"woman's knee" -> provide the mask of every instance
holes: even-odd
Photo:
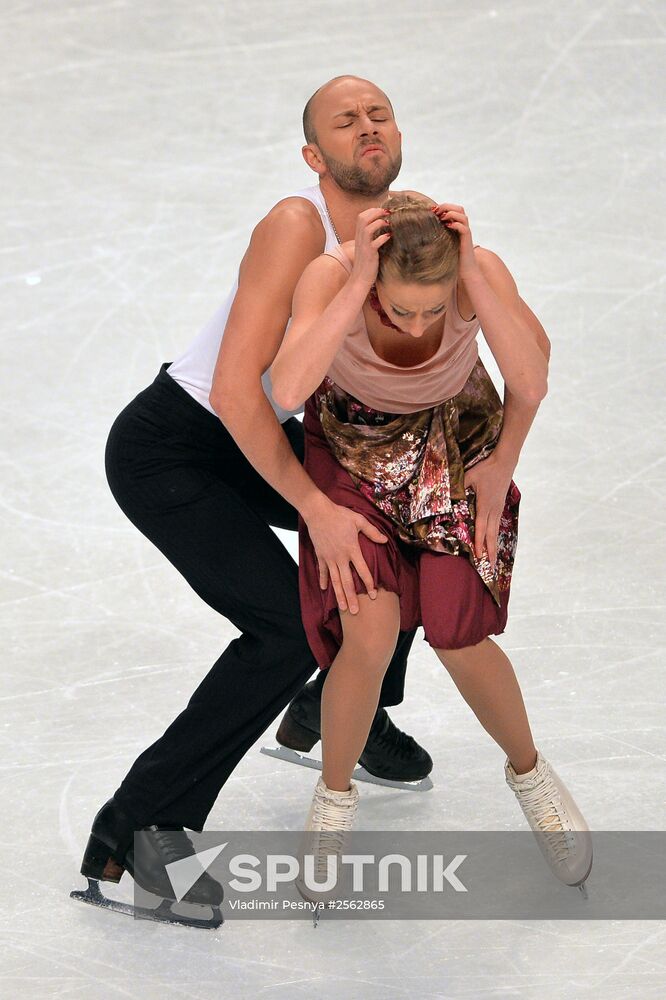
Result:
[[[366,664],[386,669],[395,650],[399,634],[400,618],[399,596],[378,587],[377,597],[373,600],[366,594],[359,594],[359,612],[353,615],[349,611],[341,613],[343,636],[343,644],[346,651],[354,652],[363,659]]]
[[[484,644],[491,641],[486,637],[478,643],[460,648],[456,648],[446,649],[433,647],[436,654],[445,667],[450,671],[460,672],[471,668],[474,663],[478,663],[477,657]]]

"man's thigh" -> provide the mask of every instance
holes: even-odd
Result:
[[[301,629],[297,565],[257,508],[279,517],[280,507],[264,489],[259,501],[252,491],[247,497],[227,481],[218,473],[213,465],[192,460],[186,442],[146,448],[130,435],[131,428],[121,425],[110,437],[107,449],[107,477],[114,497],[128,518],[171,562],[206,603],[229,619],[242,631],[254,631],[261,623],[290,631]],[[284,509],[294,510],[283,500]]]

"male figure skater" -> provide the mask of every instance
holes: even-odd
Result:
[[[295,749],[308,749],[319,737],[319,702],[326,670],[302,689],[315,667],[301,622],[296,565],[268,525],[297,528],[297,510],[303,516],[316,549],[323,585],[331,574],[341,612],[358,610],[350,568],[352,564],[370,589],[373,581],[358,545],[359,530],[380,543],[384,537],[361,516],[329,502],[303,470],[302,424],[273,401],[267,374],[288,324],[294,287],[306,265],[329,246],[353,238],[358,212],[381,203],[401,166],[401,139],[388,98],[375,85],[355,77],[340,77],[322,86],[307,103],[303,116],[306,162],[318,175],[320,184],[280,201],[256,227],[240,267],[238,287],[180,359],[163,364],[155,380],[122,411],[111,430],[105,456],[110,489],[129,518],[164,553],[205,601],[235,624],[242,634],[226,648],[185,708],[160,739],[140,755],[114,795],[96,815],[81,871],[90,878],[118,881],[125,869],[149,890],[172,896],[163,865],[183,848],[169,831],[201,830],[223,784],[247,750],[293,697],[278,731],[278,741]],[[425,750],[394,726],[383,707],[402,702],[406,658],[414,632],[404,633],[384,679],[377,712],[360,762],[376,776],[413,781],[429,773],[433,762]],[[507,397],[503,435],[507,463],[479,463],[476,473],[478,539],[493,549],[506,490],[531,419]],[[132,846],[134,830],[153,829],[154,860],[135,873]],[[205,874],[184,898],[191,902],[220,903],[222,889]]]
[[[384,537],[364,518],[329,502],[303,471],[303,425],[273,402],[267,373],[288,324],[294,288],[305,266],[331,244],[350,237],[358,211],[380,202],[401,168],[400,137],[387,96],[369,82],[346,76],[325,84],[309,101],[304,112],[305,159],[330,188],[326,199],[317,185],[278,203],[256,227],[239,270],[239,279],[228,300],[179,359],[162,365],[156,380],[122,411],[111,429],[106,451],[106,472],[113,494],[128,517],[169,559],[204,600],[236,625],[243,635],[229,644],[182,712],[157,741],[139,756],[116,792],[95,817],[81,870],[88,878],[117,881],[127,869],[143,887],[167,897],[173,896],[163,866],[182,850],[183,836],[173,838],[170,831],[201,830],[220,790],[239,760],[295,694],[278,732],[278,741],[295,749],[309,749],[319,737],[319,707],[325,671],[302,689],[316,667],[301,623],[297,566],[268,525],[297,529],[297,510],[304,516],[316,541],[323,584],[331,574],[342,610],[358,611],[350,562],[369,586],[373,581],[358,544],[359,530],[379,542]],[[411,782],[427,775],[433,766],[428,753],[392,723],[383,706],[402,702],[406,659],[415,632],[403,633],[383,685],[377,713],[360,763],[376,776]],[[330,155],[317,144],[318,107],[323,98],[326,128],[329,132],[330,97],[339,109],[337,120],[354,142],[330,142]],[[220,903],[222,889],[205,874],[185,897],[185,902]],[[151,828],[154,857],[134,871],[133,832]]]

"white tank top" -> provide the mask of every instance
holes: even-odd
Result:
[[[238,288],[238,277],[227,299],[214,314],[183,354],[173,361],[165,371],[204,407],[216,416],[209,400],[215,366],[231,307]],[[298,191],[292,196],[308,199],[318,210],[325,233],[325,245],[323,250],[327,251],[338,245],[319,184]],[[269,370],[261,376],[264,391],[280,422],[284,423],[288,418],[303,411],[303,405],[292,411],[285,410],[274,401]]]

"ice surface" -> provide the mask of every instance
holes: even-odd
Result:
[[[51,0],[45,4],[5,0],[2,11],[2,407],[5,429],[2,486],[3,722],[0,749],[4,775],[2,996],[32,998],[359,998],[656,998],[666,991],[665,929],[661,923],[379,922],[320,923],[232,921],[215,934],[135,923],[70,902],[90,821],[141,749],[161,733],[236,630],[203,604],[117,508],[104,479],[103,447],[113,418],[188,342],[224,298],[254,223],[280,197],[314,181],[300,157],[302,105],[313,90],[331,76],[350,71],[376,81],[392,98],[405,140],[402,184],[466,206],[476,241],[500,253],[553,341],[550,386],[516,475],[524,497],[510,623],[501,643],[515,662],[537,742],[578,796],[593,829],[664,829],[664,557],[663,122],[664,7],[656,2],[420,2],[311,3]],[[362,827],[507,829],[523,823],[502,774],[503,755],[474,719],[430,649],[419,638],[411,660],[406,700],[391,715],[432,752],[436,789],[424,795],[363,786]],[[257,743],[225,786],[210,817],[210,828],[299,828],[311,796],[312,774],[259,755]]]

